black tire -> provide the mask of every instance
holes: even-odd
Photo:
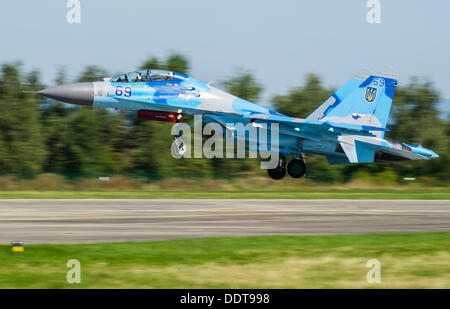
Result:
[[[283,167],[279,167],[272,169],[268,169],[268,173],[271,178],[275,180],[279,180],[283,178],[286,174],[286,169],[283,165]]]
[[[294,159],[290,161],[287,168],[287,171],[290,176],[294,178],[300,178],[304,176],[306,171],[306,165],[303,160],[298,159]]]

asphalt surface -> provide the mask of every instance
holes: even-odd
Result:
[[[401,232],[450,231],[450,201],[424,200],[208,200],[201,199],[147,200],[84,200],[15,200],[0,200],[0,244],[8,244],[15,239],[29,243],[81,243],[154,240],[202,237],[227,236],[331,234],[342,233],[376,233]]]

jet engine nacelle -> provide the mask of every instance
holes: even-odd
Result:
[[[138,119],[143,120],[153,120],[158,121],[175,123],[181,121],[183,118],[182,114],[172,112],[156,111],[146,110],[138,110]]]

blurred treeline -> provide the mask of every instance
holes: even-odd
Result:
[[[257,175],[266,176],[266,171],[260,170],[258,159],[189,159],[175,160],[169,152],[173,138],[170,134],[171,124],[138,120],[133,112],[67,105],[43,98],[33,92],[52,85],[43,85],[38,71],[24,72],[20,63],[2,64],[0,80],[0,174],[17,176],[28,179],[43,173],[59,174],[68,178],[110,176],[119,175],[149,182],[169,178],[202,178],[231,179],[245,175]],[[430,82],[416,79],[405,85],[400,85],[395,94],[387,136],[414,144],[420,144],[437,152],[441,157],[435,160],[375,164],[331,166],[320,156],[307,155],[306,159],[308,166],[307,178],[316,182],[349,182],[356,179],[392,185],[403,182],[403,177],[416,178],[423,183],[435,185],[448,185],[449,176],[450,124],[447,117],[440,117],[436,106],[440,95]],[[311,74],[306,77],[305,82],[287,93],[275,96],[272,101],[274,109],[290,116],[305,118],[335,90],[323,86],[319,76]],[[257,103],[261,98],[263,87],[251,72],[240,71],[221,81],[219,87],[247,100]],[[189,74],[190,67],[186,58],[176,53],[165,59],[152,58],[142,64],[141,68],[167,69]],[[93,81],[124,72],[109,72],[96,66],[88,66],[76,80],[68,80],[63,67],[55,78],[55,84],[79,81]]]

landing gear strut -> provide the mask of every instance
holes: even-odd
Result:
[[[182,137],[183,133],[181,130],[179,134],[174,136],[174,140],[171,147],[171,150],[173,157],[178,159],[182,157],[185,154],[186,150],[186,146]]]
[[[284,156],[281,156],[277,167],[273,169],[268,169],[268,173],[271,178],[277,180],[282,179],[286,174],[286,169],[285,164],[286,160]]]

